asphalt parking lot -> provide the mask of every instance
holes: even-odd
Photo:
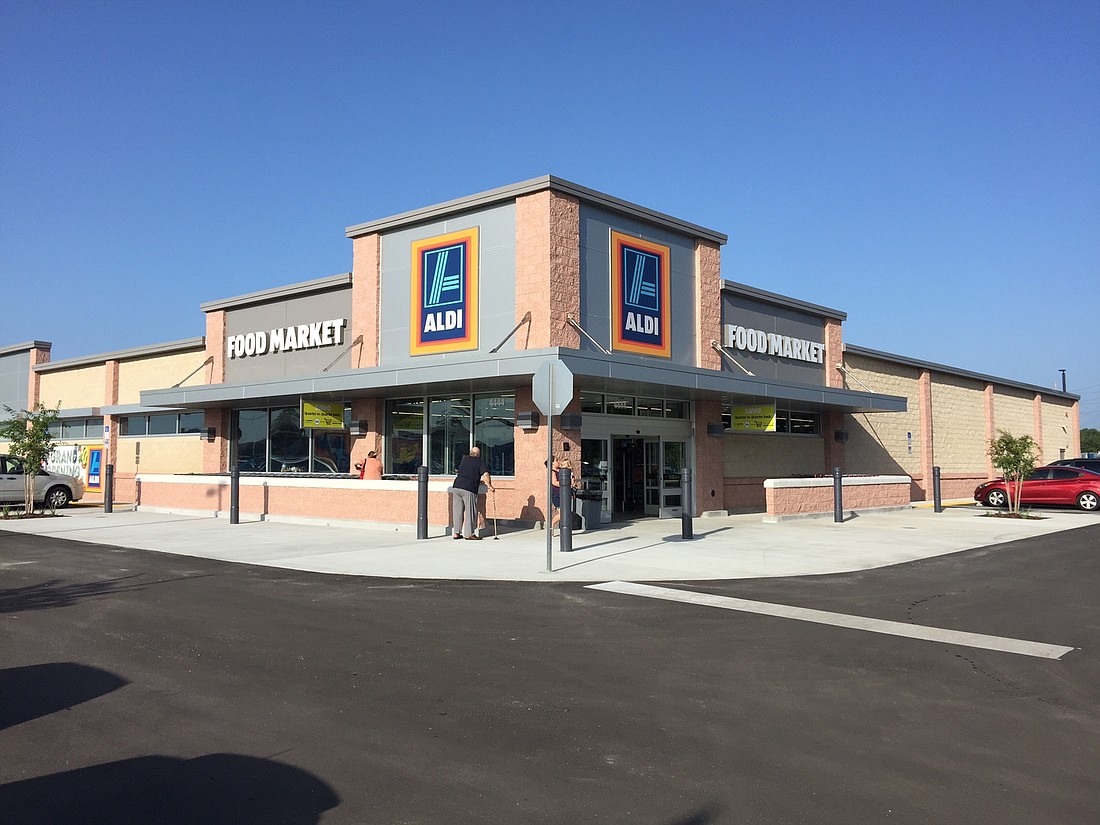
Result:
[[[727,823],[859,822],[1078,823],[1100,820],[1100,619],[1100,524],[872,570],[803,577],[669,583],[677,590],[1067,647],[1054,659],[593,589],[580,582],[462,582],[327,575],[0,532],[0,611],[5,643],[0,649],[0,805],[6,823],[78,822]]]

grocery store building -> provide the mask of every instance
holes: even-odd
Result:
[[[205,303],[201,337],[54,362],[48,342],[34,341],[0,348],[0,399],[17,410],[39,402],[62,408],[53,468],[85,476],[91,500],[102,491],[102,468],[114,465],[117,500],[135,500],[144,508],[223,513],[229,508],[228,468],[240,468],[242,513],[271,518],[411,524],[416,520],[416,470],[429,468],[429,523],[449,524],[448,487],[460,456],[477,444],[490,466],[497,491],[487,503],[489,516],[533,525],[545,519],[547,452],[568,460],[607,520],[682,515],[684,469],[692,470],[693,515],[771,510],[775,479],[813,479],[840,467],[847,476],[902,479],[905,500],[931,498],[932,466],[940,466],[944,497],[965,497],[994,473],[985,450],[999,429],[1034,436],[1046,461],[1079,453],[1079,398],[1072,394],[851,345],[843,340],[844,312],[721,278],[724,234],[549,176],[350,227],[352,271]],[[383,480],[361,481],[352,469],[372,449],[383,459]]]

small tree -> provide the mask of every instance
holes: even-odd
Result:
[[[1019,515],[1023,481],[1034,470],[1038,460],[1038,445],[1030,435],[1015,437],[1001,429],[998,437],[990,441],[988,453],[994,466],[1004,473],[1006,493],[1009,500],[1009,510]]]
[[[24,467],[24,512],[28,514],[33,512],[35,477],[52,452],[52,437],[49,426],[59,419],[59,408],[49,409],[38,403],[33,410],[17,411],[5,405],[9,418],[0,427],[0,437],[9,441],[8,453],[13,456],[22,460]]]
[[[1084,428],[1080,430],[1081,453],[1093,453],[1100,452],[1100,429],[1090,428]]]

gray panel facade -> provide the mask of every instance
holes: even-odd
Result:
[[[350,368],[355,349],[348,350],[351,343],[351,288],[345,287],[264,303],[252,304],[226,311],[226,337],[263,333],[267,338],[267,352],[230,358],[230,347],[226,349],[225,383],[261,382],[320,372],[335,360],[333,370]],[[322,340],[329,339],[332,343],[298,346],[280,351],[272,351],[273,330],[285,330],[288,326],[313,325],[343,318],[344,324],[337,343],[337,333],[330,327],[322,330]]]
[[[398,368],[474,358],[480,353],[487,355],[516,325],[515,290],[516,256],[515,203],[508,203],[385,234],[381,240],[380,367]],[[479,227],[479,293],[478,350],[412,355],[410,351],[411,330],[412,242],[473,227]]]
[[[722,297],[722,331],[724,337],[726,326],[731,324],[801,340],[806,340],[823,345],[825,341],[825,319],[799,310],[753,299],[746,296],[724,291]],[[726,348],[736,360],[757,376],[780,381],[817,385],[825,385],[825,365],[740,349]],[[723,370],[736,372],[736,367],[723,363]]]
[[[3,415],[3,407],[7,406],[18,411],[26,409],[28,405],[28,395],[30,368],[30,352],[25,350],[0,355],[0,415]]]
[[[611,346],[611,267],[610,234],[612,230],[670,247],[671,359],[643,356],[657,362],[691,366],[695,364],[697,335],[695,306],[696,284],[694,239],[632,218],[582,204],[580,210],[581,300],[579,321],[589,335],[608,351]],[[582,336],[581,350],[594,349]]]

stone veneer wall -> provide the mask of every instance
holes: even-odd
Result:
[[[1029,434],[1034,437],[1034,413],[1033,409],[1034,393],[1026,390],[994,386],[993,403],[994,439],[1003,430],[1014,436]]]
[[[1043,398],[1041,425],[1043,436],[1043,449],[1042,462],[1048,463],[1063,457],[1068,458],[1077,457],[1080,453],[1079,429],[1074,426],[1073,419],[1074,402],[1058,398]]]
[[[846,445],[846,459],[845,472],[894,474],[903,473],[912,477],[921,475],[922,433],[919,403],[920,372],[914,367],[882,361],[858,355],[845,354],[845,366],[850,378],[846,385],[849,389],[864,390],[859,381],[877,393],[901,396],[909,399],[906,413],[859,413],[844,416],[849,439]]]

